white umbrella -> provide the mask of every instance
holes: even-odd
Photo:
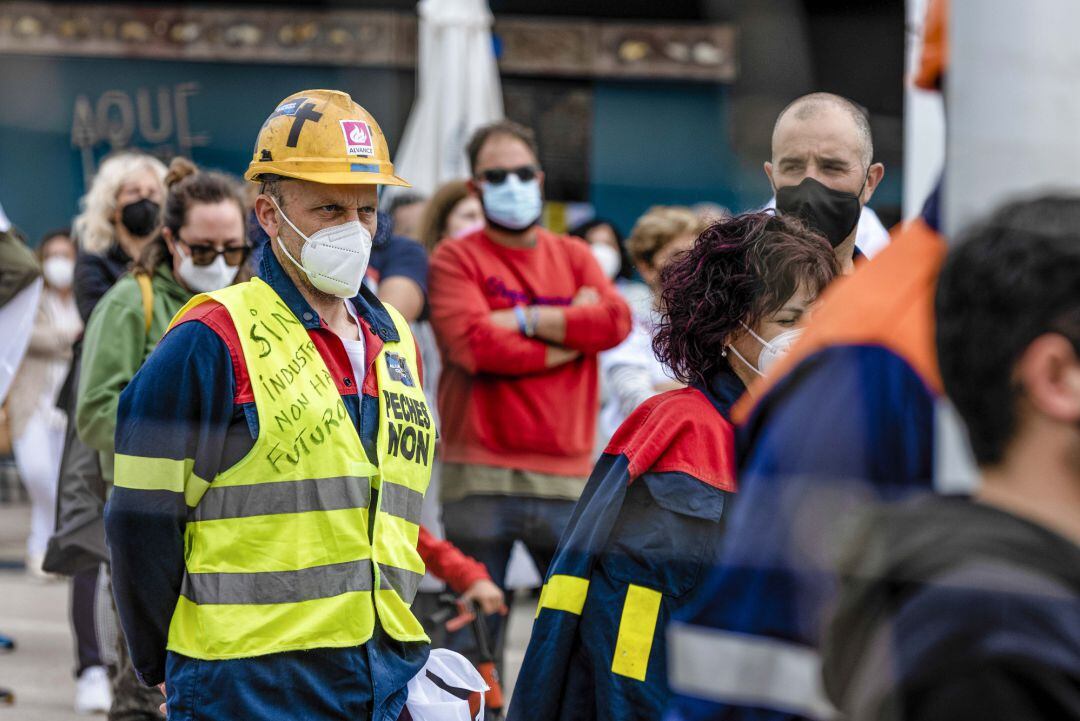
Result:
[[[493,18],[485,0],[422,0],[418,3],[419,25],[419,51],[417,96],[395,159],[395,171],[410,182],[418,193],[430,196],[442,182],[469,176],[465,147],[471,134],[479,127],[504,117],[500,82],[492,44],[491,29]],[[386,197],[400,191],[388,190]]]

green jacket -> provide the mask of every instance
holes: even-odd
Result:
[[[126,274],[104,295],[95,308],[87,324],[83,344],[76,411],[76,423],[79,437],[88,446],[100,452],[103,477],[111,484],[113,477],[114,438],[119,396],[164,334],[173,317],[193,295],[174,280],[170,264],[167,260],[158,266],[152,279],[153,309],[149,333],[147,333],[142,293],[134,276]]]
[[[0,232],[0,306],[5,304],[34,281],[40,274],[39,264],[33,252],[26,245],[16,230],[12,228],[7,231]]]

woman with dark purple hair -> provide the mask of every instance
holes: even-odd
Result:
[[[540,608],[510,708],[510,719],[659,719],[669,695],[664,634],[669,617],[692,599],[699,581],[713,561],[724,525],[725,509],[736,489],[733,427],[729,415],[732,404],[792,344],[819,294],[840,271],[829,243],[795,219],[756,212],[728,218],[709,226],[690,249],[662,270],[662,320],[653,346],[657,356],[687,388],[654,395],[624,421],[595,467],[551,565],[540,600]]]

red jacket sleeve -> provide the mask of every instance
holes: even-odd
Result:
[[[428,569],[433,575],[448,584],[455,593],[462,594],[478,580],[491,580],[489,573],[482,563],[466,555],[451,543],[434,537],[425,527],[421,526],[418,540],[417,549]]]
[[[579,279],[579,287],[594,287],[600,295],[600,302],[596,305],[567,307],[565,311],[566,331],[563,346],[588,354],[594,354],[615,347],[627,337],[631,329],[631,317],[629,307],[611,281],[606,277],[585,243],[574,240],[569,246]]]
[[[434,253],[431,263],[429,298],[430,296],[431,319],[445,362],[460,366],[470,373],[489,373],[505,375],[526,375],[546,370],[546,343],[525,337],[516,331],[496,327],[490,320],[490,307],[481,289],[479,281],[471,276],[458,251],[452,245],[442,244]]]

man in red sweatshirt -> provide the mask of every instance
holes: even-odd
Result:
[[[445,363],[437,393],[442,423],[442,498],[447,539],[486,565],[496,583],[503,587],[512,544],[522,540],[541,573],[545,573],[591,468],[598,399],[597,354],[618,344],[630,332],[630,310],[593,258],[586,243],[540,228],[543,177],[533,131],[514,122],[503,121],[479,129],[469,143],[470,188],[483,202],[486,227],[459,239],[442,241],[432,257],[430,275],[431,319]],[[498,648],[502,647],[501,619],[489,619]]]

